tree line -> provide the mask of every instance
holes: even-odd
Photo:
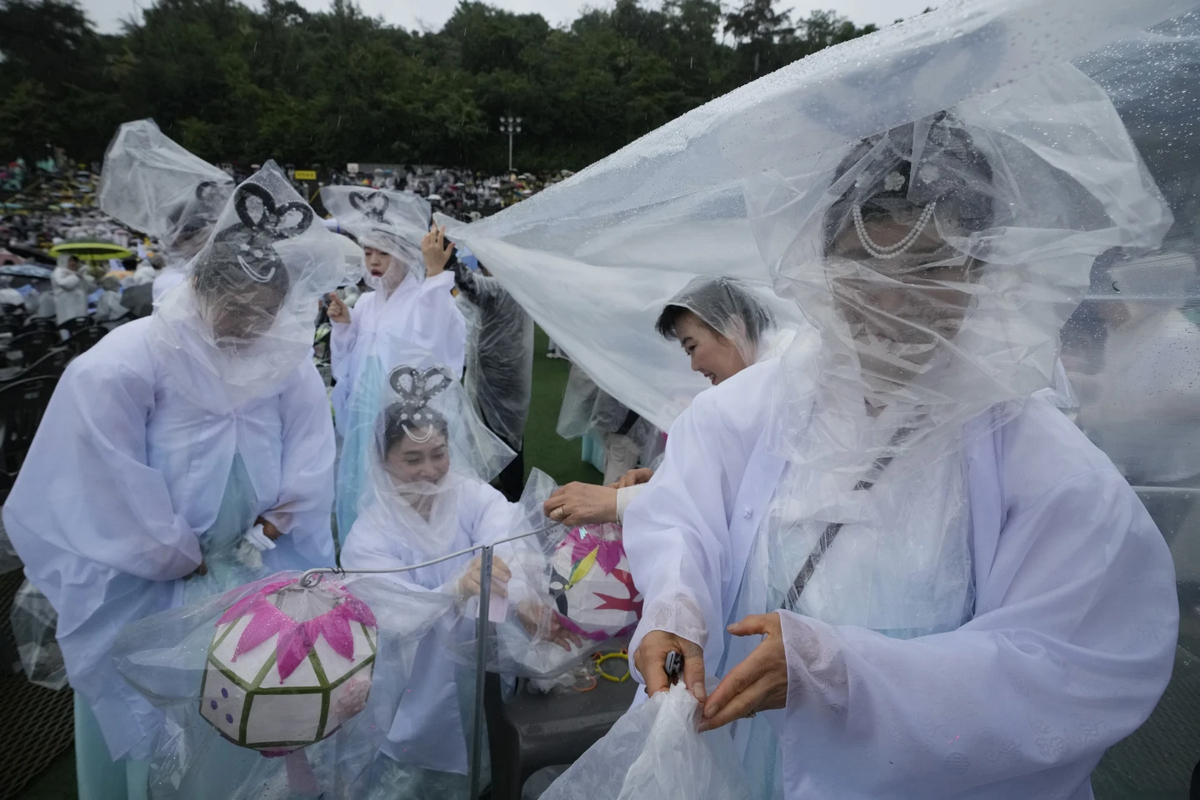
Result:
[[[79,160],[98,160],[119,123],[152,116],[169,135],[209,161],[250,163],[273,157],[302,167],[358,161],[445,164],[496,172],[507,166],[507,138],[499,132],[499,116],[512,114],[524,119],[515,145],[521,170],[579,169],[681,114],[758,77],[826,47],[873,31],[826,11],[795,21],[772,0],[748,0],[726,11],[715,0],[665,0],[650,7],[636,0],[618,0],[608,8],[586,10],[566,28],[554,28],[539,14],[515,14],[478,1],[461,0],[440,31],[408,31],[364,14],[351,0],[334,0],[328,11],[310,12],[291,0],[266,0],[260,10],[233,0],[157,0],[114,36],[98,33],[76,0],[0,0],[0,158],[44,158],[52,144]]]

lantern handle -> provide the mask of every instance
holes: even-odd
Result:
[[[541,528],[486,544],[475,545],[443,556],[414,565],[390,568],[357,568],[327,567],[313,568],[305,571],[299,580],[300,585],[306,588],[313,588],[320,583],[324,574],[343,576],[350,574],[396,574],[412,571],[430,566],[491,547],[515,541],[539,534],[548,532],[562,526],[558,523],[553,523]]]

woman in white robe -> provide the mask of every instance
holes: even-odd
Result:
[[[777,328],[769,310],[746,284],[733,278],[695,278],[665,305],[654,327],[663,338],[676,340],[689,359],[692,370],[703,374],[714,386],[751,365],[781,355],[794,342],[796,330]],[[569,526],[604,523],[620,523],[630,504],[643,490],[655,472],[651,466],[629,470],[611,485],[596,485],[573,482],[558,489],[544,504],[547,517]],[[563,419],[582,411],[597,415],[592,405],[571,403],[565,397],[559,427],[589,425],[591,420]],[[607,397],[588,381],[593,393],[600,400]],[[568,393],[575,385],[584,386],[583,381],[568,383]]]
[[[56,389],[3,513],[5,526],[33,584],[46,595],[58,613],[57,634],[76,699],[77,764],[81,797],[105,799],[145,793],[145,760],[153,751],[162,715],[117,675],[108,653],[123,624],[239,584],[269,571],[331,564],[334,558],[330,528],[334,441],[323,384],[311,361],[311,301],[340,281],[321,260],[332,251],[324,229],[303,226],[313,216],[272,163],[239,189],[238,200],[222,219],[221,232],[200,256],[190,281],[170,294],[160,314],[119,327],[69,366]],[[252,195],[263,210],[259,221],[247,213],[245,198]]]
[[[443,269],[427,270],[419,248],[430,214],[428,203],[416,196],[396,192],[359,190],[348,187],[325,187],[321,194],[323,204],[337,217],[339,226],[354,235],[363,247],[367,272],[366,282],[374,291],[363,294],[351,309],[336,296],[329,298],[328,314],[331,321],[331,367],[336,383],[332,397],[336,428],[343,441],[339,458],[336,509],[339,541],[343,541],[353,524],[366,482],[369,446],[380,399],[377,393],[390,369],[401,363],[396,353],[419,350],[429,354],[424,366],[443,366],[457,378],[462,376],[466,344],[466,324],[452,294],[454,277]]]
[[[93,290],[93,283],[87,275],[80,273],[80,261],[72,256],[60,256],[51,277],[52,289],[55,304],[57,324],[61,325],[71,319],[87,316],[88,294]]]
[[[1043,397],[1029,397],[1052,380],[1057,332],[1085,288],[1091,260],[1111,247],[1150,248],[1159,242],[1171,219],[1103,91],[1066,66],[853,146],[829,178],[792,184],[773,176],[747,190],[748,206],[778,289],[798,302],[822,335],[821,350],[756,365],[699,397],[671,428],[665,466],[625,516],[625,545],[646,609],[630,648],[649,693],[667,688],[663,659],[672,649],[683,656],[684,681],[704,705],[701,730],[727,727],[758,797],[1091,798],[1089,775],[1106,749],[1146,720],[1170,678],[1178,618],[1171,556],[1147,512],[1110,461]],[[1094,138],[1062,135],[1076,125]],[[1038,239],[1063,245],[1037,250]]]
[[[377,416],[373,439],[370,490],[341,551],[341,565],[347,570],[410,566],[511,536],[520,512],[483,478],[496,473],[513,454],[471,414],[462,387],[443,369],[402,367],[391,372],[391,391],[382,391],[387,406]],[[467,792],[469,707],[463,705],[456,661],[437,632],[430,632],[420,645],[409,688],[392,725],[374,783],[379,796],[410,798],[465,796]],[[411,588],[457,594],[465,604],[479,592],[479,557],[468,554],[391,577]],[[493,612],[507,601],[516,604],[530,592],[519,587],[504,559],[511,548],[499,551],[493,564]],[[475,623],[468,618],[458,622],[467,628],[458,632],[472,638]],[[466,681],[468,694],[474,681]]]

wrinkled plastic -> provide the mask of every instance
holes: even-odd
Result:
[[[428,365],[427,361],[405,358],[406,363],[391,369],[379,391],[355,395],[358,403],[373,395],[377,405],[356,417],[372,421],[368,448],[344,448],[339,469],[343,477],[356,470],[369,476],[359,501],[359,512],[386,519],[385,528],[408,532],[416,549],[432,558],[446,553],[459,527],[458,513],[452,503],[438,502],[438,496],[456,491],[466,483],[491,481],[514,456],[513,451],[484,425],[475,414],[461,384],[444,368]],[[348,439],[361,433],[351,430]]]
[[[35,586],[25,579],[15,595],[10,616],[11,629],[25,675],[31,683],[54,690],[60,690],[68,684],[68,680],[64,658],[56,637],[58,615],[49,601]]]
[[[1051,384],[1056,364],[1058,333],[1088,288],[1093,260],[1113,247],[1132,255],[1157,246],[1173,220],[1115,110],[1097,85],[1066,64],[800,166],[789,179],[776,172],[747,183],[747,202],[762,254],[775,273],[777,291],[795,300],[821,335],[821,354],[812,368],[793,366],[790,381],[820,386],[830,401],[810,417],[811,399],[785,380],[783,394],[790,405],[780,443],[805,441],[783,451],[792,460],[824,459],[828,468],[858,470],[892,448],[888,432],[873,442],[857,436],[865,397],[873,406],[907,410],[894,420],[908,446],[932,447],[939,435],[955,436],[961,425],[995,404],[1023,398]],[[824,447],[811,446],[813,436],[824,440]]]
[[[348,269],[338,237],[314,221],[313,211],[297,194],[275,162],[270,162],[238,187],[221,214],[213,236],[188,267],[188,279],[162,297],[153,319],[157,340],[173,358],[167,361],[180,385],[192,389],[195,400],[207,410],[223,412],[271,391],[311,355],[315,327],[313,310],[320,296],[353,279],[359,268]],[[219,385],[217,393],[205,387]]]
[[[429,592],[415,593],[377,576],[324,577],[314,589],[304,589],[294,582],[298,573],[282,573],[233,591],[146,618],[123,629],[114,648],[114,660],[121,675],[163,713],[167,721],[150,766],[150,798],[283,798],[306,793],[346,799],[364,796],[370,767],[403,697],[420,640],[452,604],[448,598]],[[333,648],[351,630],[356,665],[364,660],[362,645],[375,649],[370,682],[361,680],[368,670],[361,666],[339,686],[330,690],[329,713],[323,717],[328,737],[297,750],[292,743],[265,752],[233,743],[233,736],[219,731],[204,715],[233,726],[240,717],[220,715],[224,703],[233,708],[239,697],[237,691],[221,694],[213,668],[235,671],[238,664],[222,655],[227,649],[213,643],[227,626],[244,646],[242,660],[270,658],[265,674],[281,673],[285,658],[293,668],[282,684],[298,691],[316,681],[315,662],[341,663]],[[278,611],[294,621],[319,620],[348,595],[365,607],[342,630],[328,624],[281,643],[291,628],[262,626],[263,639],[238,619],[277,621]],[[287,728],[299,737],[313,710],[295,705],[309,694],[296,695],[281,694],[256,713],[252,701],[244,718],[248,732],[257,724],[263,730],[287,714]],[[277,610],[272,599],[254,614],[248,604],[264,589],[281,604]],[[291,585],[271,591],[269,587],[282,581]]]
[[[194,256],[205,243],[234,188],[234,181],[225,172],[197,157],[163,134],[153,120],[146,119],[122,124],[106,151],[97,198],[100,209],[134,229],[156,237],[166,249],[170,262],[185,261]]]
[[[468,333],[464,382],[469,396],[486,424],[514,450],[520,448],[528,415],[532,386],[534,335],[534,321],[500,283],[498,279],[473,272],[460,265],[456,270],[456,284],[460,291],[459,307],[468,323]]]
[[[742,181],[769,169],[792,175],[789,164],[812,165],[817,155],[951,107],[968,98],[1077,57],[1192,8],[1181,0],[1157,0],[1134,4],[1108,0],[1090,4],[1085,15],[1074,0],[1007,0],[958,3],[802,59],[678,118],[583,171],[494,216],[448,230],[449,237],[468,246],[536,320],[603,389],[665,430],[705,382],[679,362],[677,348],[651,332],[662,305],[696,275],[737,277],[759,287],[771,283],[746,216]],[[783,329],[799,325],[794,308],[778,319]]]
[[[636,452],[638,461],[648,466],[661,454],[664,443],[662,432],[647,419],[633,413],[629,408],[601,389],[581,367],[572,362],[560,410],[556,431],[563,438],[572,439],[591,434],[607,445],[615,434],[626,439]]]
[[[709,800],[749,800],[751,795],[727,728],[700,734],[694,729],[700,706],[680,682],[666,692],[660,692],[622,717],[609,732],[586,752],[541,795],[542,800],[662,800],[666,799]]]
[[[633,582],[617,525],[601,525],[570,528],[550,522],[544,514],[543,503],[557,487],[551,478],[535,468],[514,511],[506,538],[524,537],[496,548],[496,556],[510,572],[506,600],[492,594],[493,607],[488,617],[494,622],[494,646],[489,652],[489,670],[506,675],[540,679],[551,678],[579,665],[591,654],[616,639],[627,638],[634,630],[642,609],[641,597]],[[471,630],[460,637],[456,650],[464,661],[471,661],[477,638]]]
[[[403,280],[406,274],[411,274],[418,280],[424,280],[425,270],[421,249],[421,240],[430,227],[431,209],[428,201],[413,193],[372,189],[348,186],[326,186],[321,189],[320,197],[325,208],[336,218],[338,226],[355,237],[361,246],[381,250],[393,257],[393,263],[382,277],[382,283],[372,286],[377,290],[383,286],[393,289]]]

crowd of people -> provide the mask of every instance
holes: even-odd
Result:
[[[102,287],[95,313],[115,314],[131,290],[150,286],[151,303],[66,368],[3,509],[5,528],[32,584],[57,611],[56,636],[74,693],[79,797],[462,797],[469,796],[472,668],[543,680],[565,672],[611,638],[627,639],[630,674],[645,687],[621,724],[548,789],[546,797],[649,797],[680,788],[695,798],[1091,797],[1090,775],[1106,750],[1145,722],[1171,679],[1180,619],[1172,554],[1156,521],[1192,508],[1146,509],[1129,480],[1191,491],[1200,468],[1186,446],[1154,466],[1112,425],[1090,440],[1083,431],[1138,403],[1098,379],[1077,389],[1110,413],[1087,418],[1065,374],[1086,374],[1092,340],[1069,334],[1083,296],[1096,281],[1132,288],[1143,274],[1195,277],[1194,258],[1152,262],[1175,220],[1107,91],[1067,61],[903,117],[858,132],[850,109],[824,151],[804,151],[702,196],[678,188],[694,179],[676,128],[595,172],[498,216],[483,218],[541,182],[421,170],[336,175],[310,199],[274,161],[236,178],[171,141],[149,119],[123,124],[108,149],[88,220],[116,221],[162,258]],[[611,330],[620,306],[640,314],[640,352],[566,348],[574,363],[558,428],[602,447],[603,485],[556,485],[523,458],[534,361],[534,313],[558,324],[537,293],[570,291],[571,265],[587,262],[623,285],[591,298],[590,331]],[[703,117],[690,152],[736,154],[739,141],[757,144],[771,93],[753,88]],[[58,319],[86,316],[92,284],[79,263],[65,256],[50,278]],[[693,270],[729,240],[750,244],[770,281]],[[298,706],[250,704],[271,680],[279,698],[303,694],[288,676],[308,663],[322,694],[310,734]],[[1125,325],[1149,323],[1132,305],[1105,306],[1108,358],[1139,363]],[[652,384],[685,399],[669,427],[630,385]],[[350,693],[325,673],[370,664],[376,689]],[[494,664],[466,659],[485,613],[497,638]],[[1183,313],[1153,316],[1158,341],[1196,324]],[[328,329],[328,375],[314,365],[314,338]],[[629,186],[629,163],[665,171]],[[629,233],[631,196],[650,232]],[[655,264],[668,279],[656,283],[628,263]],[[261,653],[249,682],[232,662]],[[535,283],[511,265],[538,265]],[[669,247],[654,238],[678,224]],[[307,569],[342,570],[314,581]]]

